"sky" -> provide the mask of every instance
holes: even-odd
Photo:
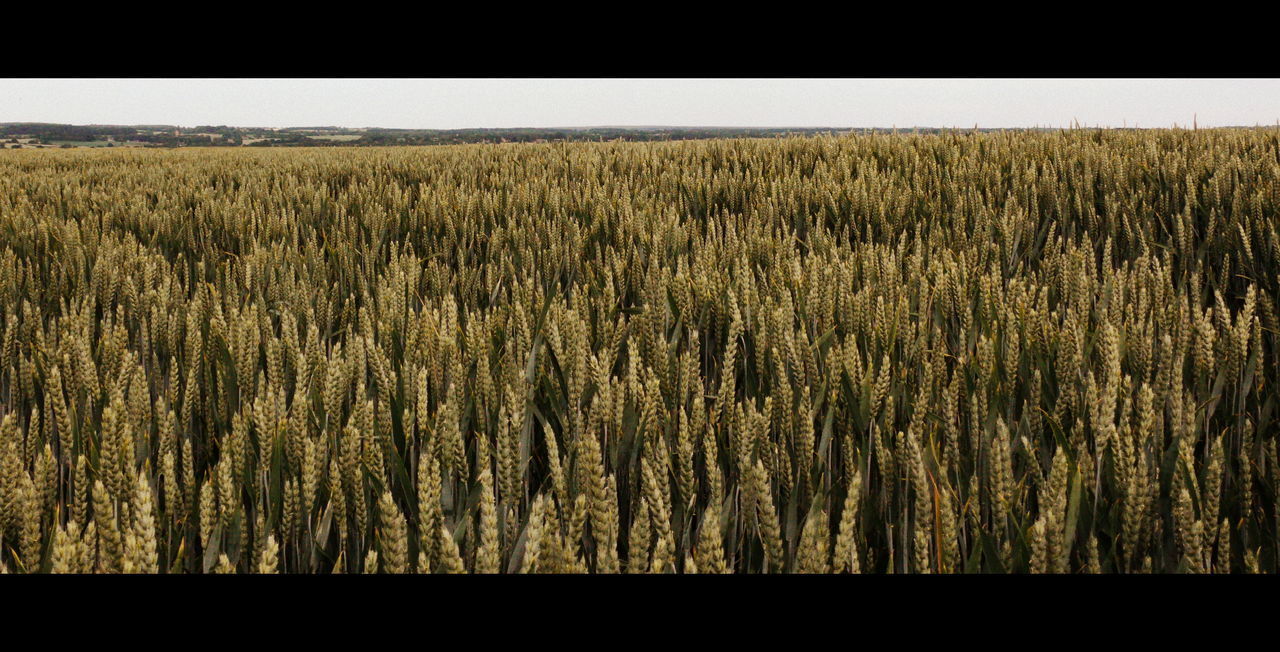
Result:
[[[246,127],[318,126],[447,129],[481,127],[650,126],[865,127],[1066,127],[1072,125],[1162,127],[1197,124],[1201,127],[1267,124],[1280,122],[1280,79],[308,79],[0,79],[0,122],[44,122],[82,124],[224,125]]]

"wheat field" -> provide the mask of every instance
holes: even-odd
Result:
[[[1280,129],[1224,129],[848,135],[767,140],[227,151],[3,151],[0,163],[0,571],[19,573],[1269,573],[1280,571],[1280,415]]]

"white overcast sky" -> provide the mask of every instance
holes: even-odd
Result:
[[[1274,124],[1280,119],[1280,79],[530,79],[0,79],[0,122],[262,126],[266,127],[315,126],[421,128],[601,126],[608,125],[855,127],[924,126],[993,127],[1069,126],[1075,121],[1088,126],[1166,127],[1175,124],[1210,126]]]

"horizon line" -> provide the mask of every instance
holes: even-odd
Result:
[[[967,126],[909,125],[868,126],[738,125],[656,124],[608,124],[541,126],[483,126],[449,127],[351,126],[331,125],[295,125],[278,127],[255,125],[232,125],[207,122],[191,125],[171,123],[126,123],[94,122],[84,123],[48,122],[33,120],[13,120],[0,122],[0,126],[27,125],[50,125],[80,127],[173,127],[183,129],[202,127],[220,127],[232,129],[288,130],[293,129],[386,130],[441,131],[494,130],[566,130],[621,129],[653,130],[664,129],[703,129],[840,130],[844,131],[867,130],[901,130],[924,129],[955,130],[990,129],[1024,130],[1029,129],[1104,129],[1255,128],[1280,126],[1280,118],[1271,124],[1198,125],[1194,117],[1190,125],[1175,123],[1165,126],[1151,126],[1143,127],[1138,124],[1107,125],[1074,123],[1066,125],[1043,124],[1012,126],[1006,125],[984,126],[980,123]]]

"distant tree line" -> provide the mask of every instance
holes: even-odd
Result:
[[[372,128],[368,129],[347,129],[335,127],[303,127],[283,129],[252,128],[206,125],[189,128],[161,125],[122,126],[118,125],[70,125],[46,123],[0,123],[0,140],[16,136],[34,138],[38,143],[55,144],[106,141],[141,143],[154,147],[231,146],[280,147],[308,146],[312,147],[434,145],[481,143],[573,142],[594,141],[662,141],[725,138],[768,138],[852,132],[863,133],[973,133],[973,129],[911,128],[839,129],[833,128],[639,127],[547,128],[509,128],[437,130]],[[333,139],[327,136],[345,136],[349,138]],[[982,132],[1000,130],[996,129],[977,129]]]

